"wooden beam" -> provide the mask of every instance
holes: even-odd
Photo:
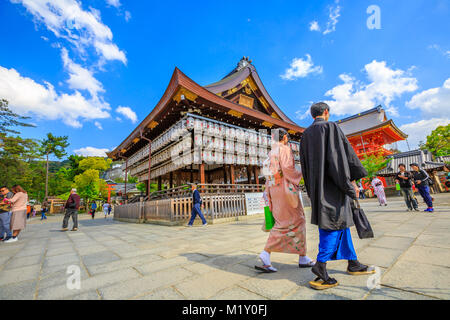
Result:
[[[234,165],[230,165],[231,180],[231,184],[235,184],[235,176]]]
[[[227,172],[226,165],[223,165],[224,182],[226,184],[228,183],[227,174]]]
[[[201,163],[200,166],[200,182],[201,184],[205,184],[206,183],[205,178],[205,172],[204,163]]]

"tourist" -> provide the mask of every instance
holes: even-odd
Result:
[[[108,202],[109,206],[108,207],[108,214],[109,216],[112,210],[112,204]]]
[[[270,256],[271,252],[278,252],[299,255],[299,268],[306,268],[311,267],[316,263],[306,255],[306,236],[305,217],[302,205],[297,192],[297,200],[292,203],[287,199],[289,190],[286,189],[286,184],[290,183],[299,190],[299,184],[303,174],[295,168],[293,152],[289,146],[289,134],[283,129],[277,129],[272,131],[272,137],[273,145],[267,161],[268,168],[264,170],[266,177],[266,195],[268,200],[269,206],[275,220],[275,224],[271,230],[264,249],[259,256],[263,264],[262,266],[255,266],[256,269],[267,273],[278,271],[271,265]]]
[[[416,202],[412,188],[412,178],[413,178],[411,173],[406,171],[406,166],[402,162],[398,167],[400,171],[397,174],[395,178],[397,183],[400,185],[400,192],[402,193],[405,202],[407,206],[407,211],[413,211],[411,210],[419,211],[417,202]]]
[[[372,186],[374,190],[374,192],[378,199],[379,203],[380,206],[385,205],[383,206],[387,206],[387,203],[384,188],[382,181],[379,178],[375,177],[374,177],[371,183]]]
[[[427,205],[427,209],[423,210],[427,212],[432,212],[434,211],[432,198],[430,194],[429,185],[431,181],[431,180],[427,173],[422,169],[420,169],[418,164],[413,162],[410,166],[412,167],[413,171],[412,173],[415,184],[418,190],[424,201]]]
[[[73,223],[73,227],[72,231],[77,231],[78,229],[78,211],[80,204],[80,196],[76,193],[77,191],[74,187],[70,192],[70,196],[66,202],[64,207],[66,211],[65,214],[63,221],[62,231],[68,231],[68,223],[71,216],[72,218]]]
[[[9,243],[18,241],[18,236],[21,230],[25,229],[26,223],[26,218],[28,197],[27,193],[20,185],[15,185],[11,189],[14,194],[12,198],[8,200],[12,204],[11,210],[12,214],[11,215],[10,228],[12,232],[12,236],[9,240],[5,240],[4,243]]]
[[[359,184],[359,199],[365,199],[365,192],[364,187],[362,183],[362,181],[360,181]]]
[[[50,211],[49,210],[49,204],[47,200],[44,200],[43,204],[42,202],[41,215],[41,219],[39,220],[47,219],[46,212]]]
[[[95,201],[93,201],[91,205],[90,214],[91,212],[92,219],[94,219],[96,210],[97,209],[97,205]]]
[[[201,207],[203,207],[202,200],[199,192],[197,189],[195,184],[192,184],[191,189],[192,187],[193,195],[193,206],[192,210],[191,217],[187,225],[188,227],[192,227],[192,226],[197,215],[199,215],[202,221],[203,226],[207,226],[207,222],[201,211]]]
[[[347,272],[352,275],[370,274],[376,271],[359,262],[351,239],[350,227],[354,225],[352,215],[352,201],[357,199],[359,191],[354,181],[367,176],[367,172],[362,165],[351,145],[336,122],[329,121],[329,106],[322,102],[311,105],[311,115],[315,120],[303,133],[301,141],[300,152],[302,171],[308,196],[311,200],[311,223],[317,225],[319,229],[319,251],[316,264],[312,267],[312,272],[318,277],[309,284],[315,289],[327,289],[338,285],[337,280],[328,276],[326,265],[328,260],[348,260]]]
[[[108,202],[105,202],[102,207],[103,209],[104,215],[106,220],[109,210],[109,206]]]
[[[5,203],[3,208],[4,209],[0,208],[0,241],[8,240],[12,237],[12,233],[10,229],[11,211],[8,205]],[[2,196],[2,200],[5,199],[11,199],[14,195],[6,186],[2,186],[0,189],[0,193]]]

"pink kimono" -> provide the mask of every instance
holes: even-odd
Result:
[[[374,189],[374,192],[376,195],[381,206],[387,203],[383,185],[381,180],[377,178],[374,178],[371,183]],[[377,185],[378,183],[378,187]]]
[[[269,205],[275,220],[275,224],[270,233],[265,247],[265,251],[270,252],[279,252],[297,254],[302,256],[306,255],[306,239],[305,218],[303,208],[300,200],[297,207],[293,208],[287,201],[284,183],[286,179],[295,185],[299,185],[302,175],[295,167],[293,153],[289,146],[278,143],[269,154],[271,166],[276,165],[282,170],[282,175],[281,179],[277,179],[274,184],[269,183],[268,179],[266,179],[266,187]],[[276,151],[279,147],[279,152]]]

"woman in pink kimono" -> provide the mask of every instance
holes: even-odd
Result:
[[[294,208],[287,197],[289,192],[286,188],[285,183],[289,183],[298,188],[302,175],[295,167],[293,154],[291,149],[288,144],[289,136],[287,132],[283,129],[276,129],[272,137],[274,143],[268,159],[268,169],[265,170],[266,180],[266,193],[271,211],[275,220],[275,224],[271,231],[265,247],[259,256],[264,266],[255,266],[256,269],[265,272],[275,272],[278,270],[272,266],[270,260],[270,252],[279,252],[299,255],[299,267],[304,268],[311,267],[316,263],[306,256],[306,238],[305,217],[302,205],[299,198]]]
[[[384,205],[387,206],[386,195],[385,197],[384,187],[382,181],[376,177],[372,180],[371,186],[372,185],[374,189],[374,193],[375,193],[378,199],[379,203],[380,206]]]

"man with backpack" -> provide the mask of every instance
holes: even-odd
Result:
[[[398,167],[400,171],[397,174],[395,178],[400,187],[400,191],[403,196],[408,209],[406,210],[410,211],[414,210],[419,212],[417,200],[415,200],[414,193],[412,189],[412,183],[413,175],[409,172],[407,172],[405,164],[401,163]]]
[[[78,211],[80,204],[80,196],[75,192],[77,191],[75,188],[71,190],[70,195],[68,199],[65,204],[64,208],[66,209],[65,215],[63,221],[62,231],[68,231],[68,226],[69,218],[72,217],[73,223],[73,227],[72,231],[77,231],[78,229]]]
[[[423,211],[429,212],[433,212],[434,211],[432,199],[430,192],[429,186],[432,182],[431,183],[431,179],[426,172],[422,169],[420,169],[418,164],[417,163],[413,163],[409,166],[411,166],[413,170],[412,173],[415,183],[416,186],[425,203],[427,204],[428,208]]]

